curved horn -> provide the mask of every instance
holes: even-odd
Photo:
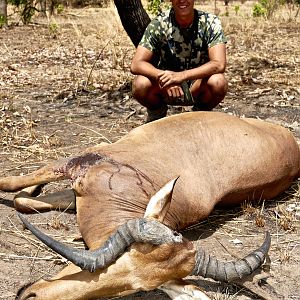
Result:
[[[19,217],[27,228],[40,240],[53,250],[83,269],[93,272],[97,269],[106,267],[117,259],[132,243],[137,242],[150,243],[156,245],[167,243],[182,243],[182,235],[173,231],[164,225],[154,220],[138,219],[129,220],[118,228],[114,234],[109,237],[102,247],[92,251],[76,249],[67,246],[58,241],[55,240],[43,233],[38,229],[26,220],[22,214],[18,213]]]
[[[251,274],[262,265],[264,261],[270,247],[271,241],[270,233],[266,232],[265,238],[264,242],[261,247],[254,251],[244,258],[235,262],[222,262],[211,256],[201,249],[198,250],[196,257],[196,263],[193,271],[191,275],[198,275],[209,278],[219,281],[226,282],[231,282],[236,280],[241,279]]]

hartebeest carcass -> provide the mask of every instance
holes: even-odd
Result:
[[[77,156],[50,164],[28,175],[7,177],[0,180],[0,190],[11,191],[68,178],[73,180],[73,190],[34,199],[26,189],[15,197],[15,207],[20,211],[75,207],[75,196],[79,228],[85,242],[91,251],[81,252],[65,248],[42,235],[22,217],[27,227],[58,251],[80,267],[71,264],[50,280],[41,280],[23,290],[18,299],[90,299],[125,295],[141,290],[149,290],[159,287],[175,299],[208,299],[196,286],[186,284],[182,279],[190,274],[205,276],[219,280],[232,281],[250,274],[262,264],[271,242],[268,235],[262,247],[238,262],[221,263],[196,247],[192,241],[183,240],[171,230],[181,230],[206,218],[217,204],[226,205],[238,204],[246,200],[270,199],[289,187],[293,180],[300,175],[300,149],[290,132],[282,127],[254,119],[243,119],[216,112],[192,112],[169,117],[138,127],[115,143],[92,147]],[[174,184],[179,175],[174,189]]]

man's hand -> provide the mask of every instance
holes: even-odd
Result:
[[[165,70],[167,71],[163,71],[157,75],[157,77],[158,83],[161,89],[162,89],[173,86],[179,85],[185,80],[184,71],[182,72],[176,72]]]
[[[179,99],[183,99],[184,93],[180,85],[171,85],[173,86],[169,86],[163,89],[166,93],[171,103],[175,101],[175,99],[177,103]]]

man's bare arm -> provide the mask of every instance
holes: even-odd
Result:
[[[223,73],[225,72],[226,64],[226,48],[225,44],[218,44],[208,49],[209,58],[209,62],[206,63],[200,66],[193,69],[187,70],[185,72],[185,80],[189,80],[200,79],[209,77],[214,74]]]
[[[136,52],[132,60],[131,66],[130,69],[131,73],[135,75],[142,75],[152,80],[157,80],[158,76],[158,75],[161,71],[162,70],[158,69],[151,64],[154,55],[153,52],[142,46],[138,46],[136,50]]]
[[[209,77],[214,74],[224,73],[226,66],[226,49],[225,44],[218,44],[208,49],[209,57],[210,61],[198,67],[192,69],[179,72],[168,71],[164,71],[158,74],[158,78],[160,86],[164,88],[168,86],[181,83],[185,80],[192,80],[201,79]]]

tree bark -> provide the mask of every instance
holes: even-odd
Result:
[[[133,43],[135,47],[137,47],[143,35],[146,28],[150,21],[150,18],[145,10],[142,5],[141,0],[113,0],[116,6],[123,26],[128,35]]]
[[[0,26],[1,28],[1,24],[5,26],[7,25],[7,0],[0,0]]]
[[[39,0],[40,8],[40,14],[45,17],[46,17],[46,5],[47,7],[46,2],[46,0]]]

